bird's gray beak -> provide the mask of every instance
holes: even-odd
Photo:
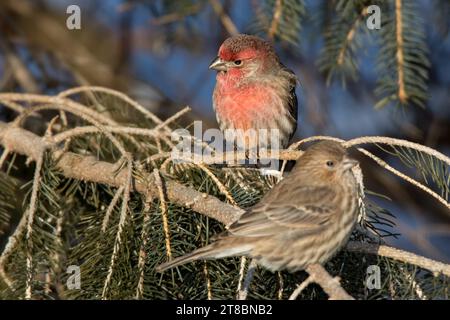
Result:
[[[344,170],[348,170],[353,168],[354,166],[358,165],[358,161],[355,160],[351,158],[346,158],[348,157],[344,158],[343,163]]]
[[[209,66],[209,69],[212,69],[218,71],[225,71],[227,70],[226,63],[218,57],[216,57]]]

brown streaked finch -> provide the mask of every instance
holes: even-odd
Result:
[[[323,264],[333,257],[347,241],[357,218],[359,210],[358,197],[358,186],[351,169],[359,163],[349,157],[340,143],[329,141],[323,141],[310,146],[297,161],[293,169],[285,178],[264,195],[260,202],[249,209],[221,235],[213,243],[161,265],[156,268],[158,272],[200,259],[215,259],[233,256],[247,256],[255,259],[258,264],[272,271],[287,269],[292,272],[305,269],[308,265],[317,263]]]
[[[257,131],[264,129],[278,129],[278,147],[282,149],[286,148],[297,127],[297,98],[295,92],[297,80],[295,74],[281,63],[271,44],[256,36],[241,34],[226,39],[220,47],[217,58],[210,64],[209,68],[217,71],[216,84],[213,95],[213,106],[219,126],[222,131],[229,129],[240,129],[245,132],[250,129]],[[271,144],[263,141],[257,141],[257,146],[250,145],[251,148],[260,147],[270,148]]]

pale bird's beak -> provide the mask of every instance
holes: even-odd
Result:
[[[344,170],[348,170],[353,168],[354,166],[358,165],[358,161],[355,160],[351,158],[346,158],[348,157],[344,158],[343,163]]]
[[[218,57],[216,57],[209,66],[209,69],[212,69],[218,71],[225,71],[227,70],[226,63]]]

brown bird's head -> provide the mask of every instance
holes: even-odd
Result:
[[[225,40],[219,49],[218,55],[210,65],[209,68],[219,72],[219,76],[223,76],[227,75],[227,78],[240,78],[254,74],[269,72],[277,68],[279,65],[278,59],[271,44],[264,40],[256,36],[241,34],[229,38]]]
[[[308,148],[303,155],[299,158],[295,167],[295,170],[304,172],[313,178],[317,178],[319,180],[325,179],[327,181],[333,181],[347,176],[353,167],[359,163],[350,157],[344,147],[338,142],[326,140],[316,143]]]

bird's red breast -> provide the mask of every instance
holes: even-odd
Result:
[[[219,77],[215,92],[214,91],[215,102],[214,106],[219,123],[226,128],[233,129],[240,129],[247,130],[252,128],[259,129],[266,128],[264,129],[276,128],[276,126],[271,124],[269,120],[280,115],[282,102],[280,96],[272,87],[261,84],[236,85],[234,82],[220,79]]]

